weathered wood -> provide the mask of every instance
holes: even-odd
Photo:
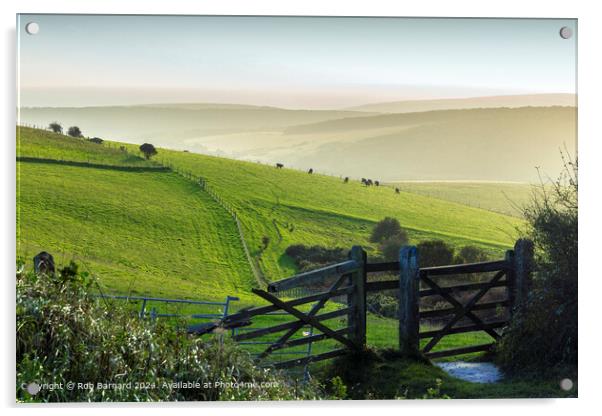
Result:
[[[514,246],[514,261],[515,283],[515,306],[519,307],[524,305],[528,296],[529,291],[531,287],[531,278],[533,267],[533,259],[534,249],[533,242],[527,239],[519,239]]]
[[[485,351],[489,351],[493,347],[494,343],[490,343],[488,344],[484,344],[473,346],[454,349],[451,349],[433,352],[425,353],[425,356],[430,359],[439,358],[450,356],[466,354],[471,353]]]
[[[262,359],[276,349],[276,346],[280,345],[284,343],[298,331],[304,324],[300,321],[277,340],[275,343],[270,346],[263,352],[259,355],[258,359]],[[308,313],[308,316],[315,316],[330,298],[323,298],[316,303],[311,309]],[[346,275],[341,275],[336,281],[329,289],[328,292],[331,292],[337,289],[346,279]]]
[[[457,308],[448,308],[444,309],[439,309],[423,311],[420,311],[420,319],[430,319],[439,317],[446,316],[453,314],[457,311]],[[486,302],[488,303],[476,304],[472,309],[473,311],[480,310],[494,309],[498,307],[507,307],[511,305],[510,300],[502,300],[504,301]]]
[[[462,307],[454,317],[433,337],[431,339],[423,349],[424,352],[429,352],[448,332],[456,323],[469,314],[471,314],[471,309],[487,292],[495,283],[505,275],[506,271],[502,270],[495,275],[489,283],[489,287],[484,287],[475,295],[471,299],[466,305]],[[498,333],[487,331],[490,335],[496,339],[500,336]],[[477,323],[482,323],[479,318]]]
[[[259,329],[252,331],[240,333],[232,338],[236,341],[240,341],[257,338],[263,336],[274,333],[280,332],[291,328],[297,325],[299,321],[292,321],[281,324],[275,325],[271,327]],[[346,315],[349,313],[349,308],[345,308],[315,316],[314,318],[319,321],[323,321]]]
[[[507,325],[509,321],[495,321],[497,322],[492,322],[481,325],[471,325],[453,328],[449,329],[446,335],[462,333],[470,332],[483,331],[487,329],[493,330],[494,329],[503,327]],[[426,331],[419,334],[420,339],[430,338],[436,336],[440,330],[433,330],[431,331]]]
[[[384,263],[370,263],[366,264],[366,270],[368,273],[371,272],[380,272],[389,271],[398,272],[400,267],[399,262],[386,262]]]
[[[311,363],[333,358],[344,355],[349,352],[347,349],[339,349],[311,356],[282,362],[271,364],[274,368],[279,369],[288,368],[292,367],[305,365]]]
[[[285,290],[302,285],[309,285],[321,281],[327,276],[347,274],[355,271],[360,267],[354,260],[349,260],[344,262],[318,269],[293,276],[289,278],[274,282],[268,284],[268,292],[273,293]]]
[[[506,291],[508,298],[510,306],[510,313],[513,317],[516,303],[516,274],[513,266],[508,272],[506,278],[507,282],[507,286]],[[510,264],[514,264],[514,250],[507,250],[505,254],[505,260]]]
[[[291,300],[286,302],[287,305],[292,306],[297,306],[326,298],[330,298],[345,295],[352,293],[354,289],[351,285],[347,287],[341,288],[331,292],[323,292],[301,298]],[[247,310],[243,312],[238,312],[227,317],[229,321],[234,321],[238,319],[247,319],[254,316],[267,314],[279,310],[280,308],[274,305],[269,305],[267,306],[259,307]]]
[[[413,353],[418,349],[419,343],[419,272],[418,253],[416,247],[412,246],[405,246],[400,251],[399,307],[399,347],[401,351],[408,353]]]
[[[353,342],[353,341],[337,334],[336,332],[322,324],[313,317],[310,317],[269,293],[258,289],[252,289],[253,294],[254,293],[294,316],[302,321],[334,339],[351,348],[356,349],[360,347]]]
[[[430,286],[442,297],[454,307],[456,311],[456,314],[460,313],[464,313],[466,317],[470,319],[478,325],[483,325],[484,323],[479,317],[472,312],[472,311],[476,305],[473,305],[470,309],[466,310],[464,305],[448,293],[444,293],[440,287],[433,281],[426,275],[422,276],[422,280]],[[488,334],[495,339],[499,339],[499,334],[493,330],[489,329],[484,329]],[[492,287],[496,284],[491,281],[489,283]],[[481,290],[489,290],[489,288],[484,288]],[[502,271],[497,274],[504,273],[504,271]],[[498,275],[493,279],[494,282]]]
[[[487,282],[458,285],[449,287],[442,287],[438,290],[430,289],[420,290],[420,297],[432,296],[435,295],[448,294],[453,292],[468,291],[476,290],[481,289],[485,287],[491,288],[496,287],[503,287],[507,286],[508,282],[504,280],[505,281],[496,281],[495,284],[491,285]],[[424,281],[424,275],[423,278]]]
[[[352,304],[353,312],[350,316],[349,326],[354,327],[354,332],[350,335],[356,346],[365,346],[366,342],[366,293],[365,288],[367,276],[365,266],[367,262],[367,253],[359,246],[353,246],[351,252],[349,253],[350,259],[354,261],[359,266],[357,270],[351,274],[351,282],[355,289],[352,295],[353,299]]]
[[[274,351],[286,348],[298,346],[320,341],[326,339],[331,339],[328,335],[322,333],[292,340],[289,340],[284,343],[277,345],[275,345],[273,351]],[[340,335],[347,335],[353,331],[353,327],[347,327],[334,331]]]
[[[386,281],[379,281],[367,282],[366,287],[366,291],[369,292],[373,291],[394,290],[399,289],[399,280],[390,280]]]
[[[512,264],[507,263],[504,259],[499,261],[495,261],[475,263],[454,265],[421,268],[421,273],[427,273],[431,276],[452,275],[458,274],[477,273],[498,271],[512,268]]]

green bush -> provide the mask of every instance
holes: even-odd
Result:
[[[542,186],[534,196],[531,204],[523,211],[530,227],[529,236],[534,242],[536,258],[536,270],[532,289],[524,305],[517,310],[510,326],[505,330],[504,335],[498,347],[498,361],[507,372],[546,372],[553,369],[576,368],[577,360],[577,292],[578,272],[577,268],[578,240],[578,201],[577,162],[567,161],[564,172],[551,188]]]
[[[348,258],[348,250],[341,248],[330,248],[316,245],[312,246],[306,246],[302,244],[296,244],[288,247],[285,251],[286,254],[293,259],[296,265],[301,272],[311,270],[347,260]]]
[[[448,265],[452,264],[454,259],[454,249],[452,246],[441,240],[429,240],[418,243],[417,246],[419,257],[420,267],[428,267]]]
[[[37,275],[31,272],[17,274],[16,327],[17,400],[41,402],[96,401],[250,400],[311,399],[318,398],[318,389],[312,384],[298,386],[284,378],[282,373],[256,367],[249,354],[223,335],[214,335],[203,338],[191,336],[160,320],[140,319],[125,308],[108,300],[100,299],[89,294],[93,282],[86,273],[77,273],[77,268],[72,265],[55,275]],[[52,390],[44,389],[32,397],[23,387],[33,382],[40,384],[61,383],[63,387]],[[90,388],[66,388],[68,382],[90,383]],[[98,383],[114,383],[125,388],[98,389]],[[200,388],[183,388],[177,383],[199,383]]]
[[[398,220],[391,217],[387,217],[377,223],[373,229],[372,233],[370,237],[370,241],[376,243],[381,242],[386,239],[395,236],[400,235],[404,235],[405,231],[402,229]]]

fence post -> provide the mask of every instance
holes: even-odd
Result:
[[[526,239],[520,239],[516,241],[514,248],[513,264],[514,272],[514,302],[513,307],[523,305],[526,301],[531,285],[533,266],[533,258],[534,250],[533,241]]]
[[[349,326],[353,326],[353,331],[351,335],[352,339],[358,347],[363,348],[366,344],[366,293],[365,288],[367,275],[366,271],[367,255],[361,246],[353,246],[349,254],[349,258],[356,261],[359,265],[359,269],[351,274],[350,279],[350,283],[356,287],[353,292],[348,298],[348,306],[353,308],[352,312],[349,316]]]
[[[413,246],[404,246],[400,251],[400,259],[399,312],[399,347],[402,352],[407,353],[413,353],[418,351],[419,343],[419,269],[417,248]]]
[[[507,280],[507,286],[506,290],[509,303],[509,308],[511,317],[514,313],[514,306],[516,302],[516,296],[515,298],[516,290],[516,276],[514,264],[514,250],[507,250],[505,254],[505,260],[511,268],[507,272],[506,278]]]

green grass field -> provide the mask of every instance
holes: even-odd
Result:
[[[246,236],[267,277],[271,280],[281,279],[295,273],[295,267],[283,253],[288,245],[300,243],[349,248],[353,245],[363,245],[370,254],[375,252],[368,238],[374,224],[386,216],[395,217],[408,232],[412,243],[427,239],[442,239],[456,246],[474,244],[486,249],[493,256],[502,256],[504,251],[512,245],[523,222],[517,218],[417,194],[405,192],[397,194],[389,187],[365,187],[355,180],[345,184],[341,179],[258,164],[188,153],[162,150],[157,159],[205,178],[213,189],[228,203],[235,208],[243,224]],[[270,243],[265,251],[260,249],[263,236],[269,237]]]
[[[453,202],[516,217],[522,217],[522,209],[531,201],[535,185],[519,183],[487,182],[435,182],[392,182],[388,184],[404,191]]]
[[[239,296],[242,300],[233,304],[233,309],[263,302],[249,292],[255,282],[232,217],[194,182],[174,172],[140,172],[22,161],[17,163],[18,177],[17,254],[27,260],[41,250],[50,251],[61,265],[73,259],[99,278],[103,290],[108,293],[221,301],[227,295]],[[130,144],[128,153],[120,151],[121,143],[114,142],[101,145],[27,128],[19,128],[18,155],[105,165],[145,167],[161,162],[204,177],[215,192],[239,214],[248,244],[270,281],[288,277],[296,272],[294,264],[283,252],[289,245],[297,243],[344,247],[361,244],[373,255],[376,249],[368,242],[371,227],[385,216],[397,217],[414,242],[426,239],[441,238],[457,246],[472,244],[485,248],[494,257],[500,257],[512,244],[521,219],[409,192],[396,193],[389,187],[367,188],[354,181],[344,185],[341,179],[252,163],[160,149],[155,163],[139,158],[136,148]],[[376,347],[394,347],[397,343],[397,321],[369,315],[368,343]],[[437,349],[455,348],[463,345],[488,342],[487,334],[446,337]],[[267,317],[257,321],[256,326],[268,326],[287,318]],[[335,346],[332,341],[314,344],[315,353]],[[271,239],[266,250],[259,249],[264,235]],[[176,312],[185,313],[193,310],[180,307]],[[219,312],[219,308],[211,306],[211,312]]]

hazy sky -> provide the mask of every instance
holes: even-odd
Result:
[[[296,108],[334,108],[374,102],[421,98],[440,98],[503,94],[575,92],[576,24],[576,20],[505,19],[310,18],[288,17],[244,17],[20,15],[18,21],[20,106],[74,106],[174,102],[214,102],[271,105]],[[28,35],[23,28],[32,20],[41,26],[38,35]],[[575,34],[570,40],[559,37],[561,26],[570,26]]]

